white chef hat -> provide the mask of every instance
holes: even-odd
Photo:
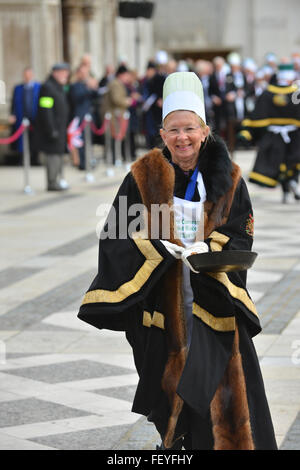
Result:
[[[276,54],[275,54],[271,52],[270,54],[270,52],[265,55],[265,59],[267,63],[277,63],[278,61]]]
[[[241,65],[241,58],[239,54],[235,52],[231,52],[227,57],[227,59],[228,63],[232,66],[237,65]]]
[[[202,84],[198,76],[193,72],[174,72],[167,77],[164,83],[163,92],[163,96],[162,119],[164,120],[169,113],[180,110],[191,111],[195,113],[206,123],[206,119],[203,89]]]
[[[272,68],[268,65],[264,65],[262,69],[264,71],[265,75],[268,75],[269,76],[273,75],[274,72]]]
[[[158,50],[155,56],[155,60],[158,65],[164,65],[168,63],[168,56],[167,52],[163,50]]]
[[[251,58],[249,57],[244,60],[243,65],[244,69],[249,70],[253,72],[256,72],[257,68],[255,61]]]
[[[265,72],[263,68],[261,68],[257,70],[255,75],[256,79],[264,79],[265,75]]]
[[[285,64],[281,64],[278,66],[277,79],[279,84],[284,85],[291,81],[295,80],[296,78],[296,73],[294,69],[294,67],[292,63],[288,64],[283,63]]]
[[[178,64],[177,69],[178,72],[189,71],[189,69],[187,63],[185,61],[181,60]]]

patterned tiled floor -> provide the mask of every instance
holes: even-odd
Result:
[[[79,321],[76,316],[82,296],[92,279],[97,267],[96,208],[100,202],[111,202],[123,175],[120,171],[110,183],[101,168],[96,170],[96,184],[88,185],[74,168],[67,168],[67,176],[72,185],[71,193],[62,197],[46,194],[43,189],[43,168],[32,168],[32,183],[37,191],[33,199],[24,196],[19,187],[21,168],[4,168],[0,177],[2,193],[7,197],[0,211],[0,221],[5,242],[0,249],[0,449],[154,449],[158,436],[152,425],[130,411],[137,382],[137,377],[130,348],[123,333],[97,330]],[[255,238],[254,249],[259,255],[255,264],[248,274],[248,287],[260,315],[265,331],[254,340],[260,359],[278,442],[284,448],[299,448],[300,374],[297,352],[300,345],[300,205],[294,202],[287,206],[280,204],[280,190],[268,191],[248,184],[255,212]],[[253,152],[239,152],[236,157],[246,175],[254,156]]]

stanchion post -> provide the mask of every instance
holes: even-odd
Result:
[[[24,126],[23,139],[23,157],[24,179],[24,193],[27,194],[32,194],[34,193],[30,185],[30,155],[29,134],[29,129],[30,123],[28,119],[23,117],[22,124]]]
[[[121,139],[117,139],[116,137],[119,136],[120,130],[120,124],[121,114],[120,110],[116,110],[114,124],[115,129],[115,166],[117,167],[121,167],[122,165],[122,141]]]
[[[126,170],[129,171],[130,171],[131,163],[132,163],[131,156],[130,139],[129,126],[130,112],[128,110],[124,112],[123,119],[127,120],[128,125],[127,126],[126,132],[124,137],[125,141],[125,160]]]
[[[92,117],[90,114],[86,114],[85,117],[86,125],[84,129],[84,135],[85,157],[85,161],[86,173],[85,178],[87,182],[93,182],[94,180],[94,176],[91,172],[92,149],[91,125]]]
[[[105,116],[105,120],[107,123],[105,131],[105,159],[107,167],[107,168],[106,172],[107,176],[114,176],[112,148],[111,123],[112,117],[111,113],[106,113]]]

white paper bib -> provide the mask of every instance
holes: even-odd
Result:
[[[199,228],[202,233],[204,228],[199,225],[203,223],[204,207],[204,203],[206,199],[206,192],[201,172],[198,173],[197,182],[198,190],[200,197],[200,202],[195,202],[186,200],[174,196],[173,200],[174,208],[174,215],[177,234],[184,246],[188,246],[195,242],[196,234]]]
[[[192,245],[195,241],[197,232],[200,233],[199,241],[203,240],[204,230],[203,224],[204,218],[204,203],[206,199],[206,192],[201,172],[198,173],[197,182],[198,190],[200,197],[200,201],[196,202],[185,200],[174,196],[174,212],[175,224],[178,236],[185,247]],[[192,329],[192,314],[193,294],[190,282],[190,269],[183,263],[183,286],[184,304],[187,326],[188,348],[190,344]]]

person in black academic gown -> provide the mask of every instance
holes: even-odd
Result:
[[[256,159],[252,170],[249,175],[249,181],[262,186],[273,188],[280,184],[282,188],[282,203],[288,202],[289,193],[293,193],[296,200],[300,200],[300,189],[298,185],[298,179],[300,167],[300,115],[299,92],[298,86],[293,83],[296,77],[292,64],[281,64],[277,73],[277,85],[270,84],[264,92],[259,96],[254,110],[242,123],[242,128],[239,137],[249,142],[255,142],[258,147]]]
[[[190,264],[189,255],[240,250],[251,250],[253,239],[253,213],[248,192],[239,167],[230,160],[227,149],[221,138],[211,136],[206,122],[201,82],[193,72],[177,72],[169,75],[164,84],[162,138],[165,145],[164,151],[155,148],[135,162],[120,187],[100,236],[98,267],[98,273],[85,295],[77,317],[95,327],[123,331],[132,348],[139,379],[132,410],[145,416],[154,423],[163,440],[158,449],[240,449],[277,449],[271,418],[259,365],[252,339],[261,329],[257,311],[246,287],[246,272],[199,272]],[[157,206],[163,210],[157,218]],[[194,209],[199,210],[200,217],[195,216]],[[178,217],[178,208],[185,209]]]

